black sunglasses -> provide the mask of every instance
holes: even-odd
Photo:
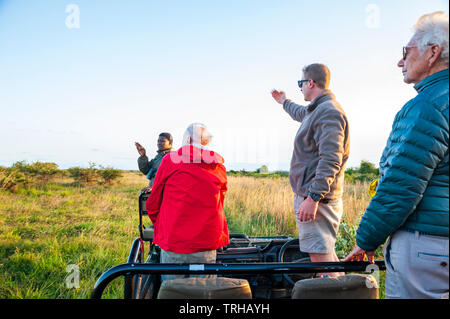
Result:
[[[308,82],[310,79],[306,79],[308,80],[298,80],[298,84],[299,88],[302,88],[304,82]],[[314,83],[316,83],[316,81],[311,79]]]

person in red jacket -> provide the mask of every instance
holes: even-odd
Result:
[[[161,249],[161,263],[216,263],[216,249],[229,244],[229,237],[228,228],[223,208],[224,200],[227,187],[227,178],[223,158],[217,153],[206,148],[211,139],[211,135],[203,124],[196,123],[189,125],[184,135],[182,147],[175,152],[171,152],[164,157],[158,170],[153,185],[153,190],[146,203],[147,212],[154,226],[154,241]],[[172,279],[180,276],[173,275],[163,275],[162,280]]]

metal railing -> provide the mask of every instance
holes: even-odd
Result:
[[[193,275],[206,274],[220,274],[224,275],[229,274],[265,274],[308,273],[339,272],[367,272],[367,269],[371,269],[386,270],[385,265],[383,260],[378,260],[373,264],[366,262],[331,262],[309,263],[247,263],[199,264],[175,264],[171,263],[165,264],[146,264],[131,262],[115,266],[106,271],[98,280],[94,286],[91,296],[94,299],[100,299],[104,290],[111,281],[121,276],[131,276],[139,274],[145,275],[168,274],[189,274]],[[140,249],[140,243],[137,245],[136,241],[132,244],[134,249]],[[132,256],[133,248],[130,253],[130,257]]]

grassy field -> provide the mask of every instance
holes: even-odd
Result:
[[[39,187],[20,188],[14,192],[0,190],[0,298],[89,298],[93,285],[101,274],[114,265],[126,262],[132,240],[138,236],[138,206],[137,197],[141,188],[147,184],[145,176],[138,172],[126,172],[117,184],[106,186],[78,186],[69,178],[60,178]],[[229,176],[225,208],[230,232],[257,236],[286,235],[294,237],[298,236],[292,207],[293,195],[287,178],[261,178]],[[344,198],[345,214],[341,225],[336,248],[339,257],[344,257],[354,245],[356,228],[362,214],[369,201],[366,183],[346,184]],[[67,267],[71,265],[78,265],[80,272],[79,288],[66,288]],[[123,294],[123,279],[118,278],[105,291],[104,298],[121,298]],[[381,281],[380,298],[384,293],[383,272],[380,272]],[[382,259],[380,248],[377,254]],[[145,224],[151,223],[146,219]]]

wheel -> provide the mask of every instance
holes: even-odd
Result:
[[[299,239],[293,239],[286,242],[280,249],[278,256],[278,262],[303,263],[310,263],[311,261],[308,253],[300,251],[299,246]],[[288,285],[294,286],[296,281],[304,279],[314,278],[315,274],[313,273],[299,273],[297,274],[283,274],[283,278],[290,284]]]

